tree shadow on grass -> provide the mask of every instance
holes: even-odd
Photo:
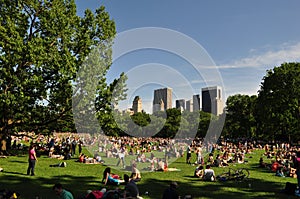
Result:
[[[195,181],[189,176],[188,182],[178,182],[178,191],[181,196],[188,195],[192,195],[194,199],[199,198],[223,198],[221,199],[248,198],[297,198],[297,197],[285,195],[279,192],[284,188],[281,183],[271,182],[263,180],[253,179],[242,182],[211,182]],[[101,183],[99,177],[89,176],[56,175],[51,178],[51,179],[38,176],[23,176],[25,175],[14,172],[0,174],[0,182],[6,182],[5,185],[1,183],[1,188],[7,188],[5,189],[15,190],[20,193],[22,198],[34,198],[37,196],[42,199],[52,199],[56,197],[51,187],[56,183],[62,183],[65,188],[72,191],[76,198],[85,194],[87,190],[99,190],[105,185]],[[174,179],[142,179],[142,181],[138,183],[141,195],[146,197],[155,199],[162,198],[163,191],[169,186],[169,183]],[[116,186],[105,186],[109,190],[117,188]],[[117,187],[122,189],[124,187],[122,186]],[[251,183],[251,187],[249,189],[249,183]]]
[[[298,198],[295,196],[291,196],[281,193],[281,191],[284,187],[279,183],[275,183],[262,180],[248,180],[250,181],[238,182],[233,181],[223,182],[199,182],[191,181],[186,183],[178,182],[178,191],[182,198],[186,195],[192,195],[193,199],[200,198],[220,198],[224,199],[245,198],[255,198],[259,199],[264,198]],[[168,187],[172,179],[167,180],[163,180],[149,179],[138,185],[140,190],[141,195],[143,196],[145,192],[149,193],[149,198],[162,198],[163,191]],[[251,187],[249,189],[249,183],[251,183]]]
[[[97,177],[88,176],[82,177],[67,175],[61,175],[53,176],[51,179],[37,176],[28,176],[24,174],[21,174],[17,172],[7,172],[8,175],[0,175],[0,182],[7,182],[4,184],[0,183],[0,187],[4,189],[12,190],[16,191],[21,194],[21,197],[25,199],[34,198],[38,196],[41,199],[52,199],[57,197],[52,189],[53,185],[57,183],[61,183],[65,189],[69,190],[75,195],[75,199],[79,196],[86,194],[86,190],[97,190],[104,186],[99,181]]]
[[[263,172],[263,170],[259,170],[251,164],[247,167],[250,171],[250,179],[246,181],[240,182],[227,181],[225,182],[204,182],[192,177],[192,175],[187,175],[186,171],[183,175],[178,172],[168,173],[162,172],[155,174],[150,173],[147,175],[143,175],[142,181],[137,183],[140,190],[141,195],[147,199],[149,198],[157,199],[162,198],[163,191],[169,186],[170,181],[177,179],[180,179],[178,183],[179,184],[178,191],[181,196],[188,195],[192,195],[194,199],[199,198],[217,198],[226,199],[255,198],[259,199],[264,198],[298,198],[293,196],[289,196],[279,193],[284,187],[286,183],[278,182],[273,182],[269,179],[257,179],[251,178],[251,172],[257,171],[255,173]],[[75,199],[79,196],[86,194],[86,190],[100,190],[105,185],[101,183],[103,169],[104,171],[105,166],[96,166],[95,174],[92,172],[86,172],[90,167],[82,164],[70,162],[70,167],[62,169],[58,168],[53,170],[47,170],[48,166],[44,165],[43,172],[54,172],[44,178],[41,171],[41,175],[33,176],[29,176],[16,172],[12,167],[8,167],[8,172],[0,173],[0,187],[6,189],[15,190],[21,194],[21,198],[27,199],[34,198],[38,195],[40,199],[52,199],[57,198],[52,189],[53,185],[58,182],[62,183],[65,188],[72,191],[74,193]],[[123,189],[125,186],[105,186],[109,190],[117,188]],[[81,173],[75,172],[81,176],[72,175],[72,169],[80,169]],[[183,169],[189,170],[190,166]],[[190,169],[193,174],[194,168]],[[252,187],[248,187],[250,183]],[[148,195],[144,194],[148,191]],[[38,167],[41,168],[42,164]]]
[[[8,160],[9,162],[20,163],[28,163],[26,161],[12,160]]]
[[[25,173],[15,172],[3,171],[3,173],[11,174],[20,175],[27,176],[27,174]]]

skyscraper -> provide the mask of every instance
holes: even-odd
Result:
[[[208,112],[218,116],[219,115],[223,113],[223,104],[222,100],[221,87],[217,86],[213,86],[215,87],[210,87],[202,88],[202,109],[204,112]]]
[[[142,111],[142,101],[140,97],[139,96],[135,96],[135,99],[134,97],[132,108],[134,113],[137,113]]]
[[[160,89],[154,90],[153,109],[153,112],[159,111],[163,111],[168,109],[172,108],[172,89],[170,88],[164,88]],[[162,109],[162,103],[163,105],[163,110]]]
[[[179,99],[181,100],[176,100],[176,108],[182,111],[186,110],[185,109],[185,99]]]
[[[187,100],[186,103],[186,110],[190,112],[193,112],[193,99],[189,100]]]
[[[193,112],[196,112],[200,110],[200,96],[198,93],[197,95],[193,95]]]

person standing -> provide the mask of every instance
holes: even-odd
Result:
[[[121,162],[123,168],[125,169],[126,168],[125,161],[125,147],[122,145],[118,152],[118,156],[119,156],[118,162],[116,166],[119,166]]]
[[[79,139],[78,144],[79,156],[82,152],[83,141],[80,139]]]
[[[73,157],[76,153],[76,150],[77,142],[75,138],[74,137],[71,143],[71,148],[72,146],[71,150],[71,154]]]
[[[186,162],[187,164],[191,164],[191,161],[190,163],[191,159],[191,146],[193,145],[189,145],[187,148]]]
[[[31,176],[34,176],[35,174],[34,172],[35,166],[37,159],[36,153],[35,150],[35,146],[32,144],[31,143],[28,154],[29,155],[28,160],[29,165],[28,163],[27,175],[30,175],[31,172]]]
[[[199,145],[196,150],[197,156],[197,164],[202,164],[203,163],[202,154],[202,150],[201,145]]]

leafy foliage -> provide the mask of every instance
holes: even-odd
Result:
[[[257,101],[257,105],[258,123],[260,134],[264,134],[273,139],[282,139],[292,141],[296,141],[299,137],[300,123],[300,90],[299,86],[300,82],[300,63],[282,63],[280,67],[275,67],[271,70],[268,70],[266,75],[264,76],[259,93]]]
[[[37,133],[46,132],[50,132],[55,129],[59,131],[68,130],[75,130],[73,119],[72,106],[72,86],[78,67],[82,65],[86,57],[95,47],[100,46],[105,49],[104,54],[101,54],[101,63],[106,62],[105,66],[98,77],[100,85],[98,85],[99,90],[109,90],[111,86],[107,86],[104,82],[104,76],[111,63],[110,41],[116,33],[115,24],[111,19],[103,6],[97,9],[94,15],[90,10],[86,10],[83,18],[76,15],[76,6],[73,0],[46,0],[32,1],[20,0],[16,1],[6,0],[0,0],[0,68],[1,72],[0,81],[0,126],[1,134],[11,134],[17,131],[33,131]]]
[[[229,96],[226,102],[226,121],[225,130],[230,137],[252,137],[255,132],[256,123],[255,116],[255,108],[256,104],[257,96],[254,95],[252,96],[237,94],[238,95]]]

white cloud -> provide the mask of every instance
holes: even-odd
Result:
[[[282,63],[287,62],[295,62],[300,61],[300,43],[290,45],[284,44],[279,47],[278,50],[270,50],[266,52],[264,52],[260,54],[254,55],[240,59],[241,60],[236,60],[231,63],[218,66],[217,66],[219,69],[234,68],[259,67],[263,66],[268,67],[272,66],[271,67],[279,65]],[[256,52],[257,54],[257,51],[252,49],[251,52]]]

